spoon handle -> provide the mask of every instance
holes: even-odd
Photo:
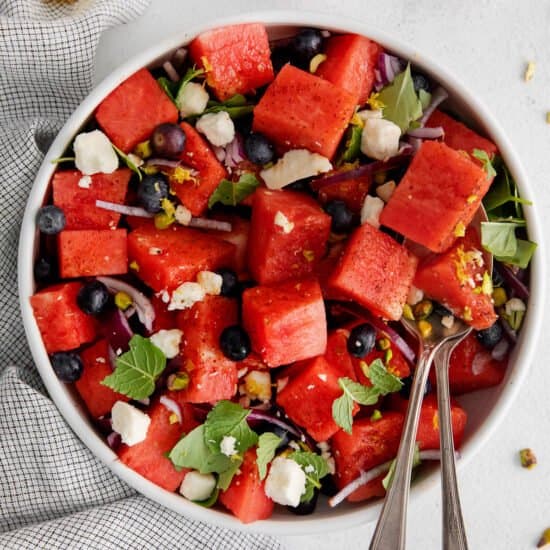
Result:
[[[407,506],[410,486],[411,472],[414,455],[416,436],[421,406],[429,370],[437,347],[432,345],[424,347],[415,370],[403,432],[396,460],[393,480],[387,491],[382,510],[369,547],[370,550],[403,550],[405,545]]]
[[[461,509],[455,467],[454,442],[453,442],[448,372],[450,356],[455,346],[461,339],[445,342],[435,356],[435,363],[437,383],[437,394],[440,431],[442,488],[442,500],[443,504],[442,515],[442,541],[444,550],[467,550],[468,547]]]

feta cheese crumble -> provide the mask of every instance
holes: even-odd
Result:
[[[220,449],[221,453],[229,457],[234,455],[238,452],[235,446],[237,441],[234,436],[224,436],[220,443]]]
[[[188,209],[183,205],[177,205],[175,212],[175,220],[180,224],[186,226],[190,223],[192,218],[192,214],[189,209]]]
[[[379,217],[385,205],[384,201],[377,197],[373,197],[369,195],[366,195],[364,202],[362,206],[360,215],[361,219],[361,224],[367,223],[374,227],[378,229],[380,225]]]
[[[299,505],[301,496],[306,492],[306,475],[300,466],[293,460],[278,456],[272,462],[265,483],[265,492],[273,501],[282,505],[287,505],[295,507]]]
[[[214,272],[208,271],[200,271],[197,276],[197,280],[198,284],[202,287],[205,293],[209,295],[219,295],[221,291],[223,280],[222,276]]]
[[[182,496],[192,501],[202,501],[207,499],[212,493],[216,485],[216,479],[214,475],[210,473],[206,474],[202,474],[194,470],[190,470],[185,476],[180,486],[179,491]]]
[[[365,122],[361,137],[361,152],[371,158],[379,160],[385,160],[398,154],[399,148],[399,140],[401,136],[401,128],[389,120],[378,118],[368,118]]]
[[[167,308],[169,311],[186,309],[192,307],[195,303],[203,300],[205,296],[204,288],[198,282],[185,282],[175,289],[172,294],[171,300]]]
[[[182,330],[176,329],[171,329],[169,330],[163,329],[150,336],[150,341],[163,352],[168,360],[177,356],[179,352],[179,348],[183,334]]]
[[[274,224],[277,226],[282,228],[283,233],[287,234],[291,233],[295,225],[294,223],[289,221],[287,217],[280,211],[277,211],[274,218]]]
[[[250,399],[257,399],[263,401],[269,401],[271,398],[271,377],[269,371],[261,371],[253,370],[245,376],[244,380],[246,393]]]
[[[85,175],[92,175],[98,173],[112,173],[117,169],[119,164],[118,157],[110,141],[106,135],[98,129],[90,132],[78,134],[75,139],[73,144],[73,148],[75,155],[75,167]]]
[[[117,401],[113,406],[111,411],[112,429],[116,432],[120,434],[122,443],[132,446],[145,440],[151,420],[149,416],[135,407],[123,401]]]
[[[203,113],[209,100],[209,95],[205,88],[201,84],[193,82],[188,82],[180,93],[179,93],[176,101],[182,118]]]
[[[80,178],[80,179],[78,183],[78,187],[85,189],[89,189],[91,187],[92,183],[92,179],[89,175],[85,175]]]
[[[225,111],[221,111],[217,113],[209,113],[201,116],[196,124],[196,130],[203,134],[212,145],[220,147],[224,146],[231,142],[235,136],[235,129],[234,124],[228,113]]]

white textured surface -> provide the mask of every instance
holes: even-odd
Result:
[[[537,207],[544,221],[546,240],[550,235],[550,126],[545,121],[546,111],[550,111],[550,49],[549,44],[550,4],[542,0],[445,0],[298,0],[294,1],[234,0],[230,2],[219,0],[154,0],[145,17],[129,25],[105,33],[98,52],[96,80],[101,79],[125,59],[191,23],[203,23],[214,18],[262,9],[295,9],[342,15],[373,24],[400,39],[412,43],[455,74],[488,105],[503,127],[521,157],[537,199]],[[534,548],[540,532],[550,525],[550,440],[548,436],[550,424],[548,371],[549,341],[544,336],[538,344],[536,360],[513,408],[478,458],[459,472],[464,513],[471,549],[512,550]],[[436,488],[417,499],[409,512],[408,548],[423,550],[440,548],[440,495]],[[290,550],[332,550],[336,548],[366,548],[374,526],[366,526],[344,532],[303,537],[286,537],[284,541]],[[523,447],[533,447],[540,464],[532,471],[520,468],[517,451]],[[527,60],[537,61],[534,79],[527,84],[522,80]]]

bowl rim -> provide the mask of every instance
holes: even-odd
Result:
[[[147,480],[122,463],[85,418],[61,381],[54,375],[28,299],[34,292],[32,269],[37,239],[35,220],[37,210],[43,204],[55,166],[52,161],[61,155],[84,122],[90,117],[101,100],[119,84],[140,68],[147,66],[209,29],[239,23],[260,22],[269,27],[279,26],[316,27],[341,32],[350,32],[365,35],[431,74],[454,96],[465,102],[481,118],[484,128],[497,145],[523,196],[534,204],[525,210],[530,238],[539,244],[531,265],[530,289],[536,300],[530,299],[528,310],[516,349],[521,351],[507,377],[501,384],[499,395],[488,416],[461,450],[463,458],[458,465],[461,469],[477,454],[503,420],[527,376],[542,322],[544,299],[545,254],[540,221],[527,176],[519,158],[501,127],[485,104],[471,93],[459,79],[432,59],[411,46],[372,25],[345,17],[305,11],[271,10],[221,18],[192,26],[165,39],[123,63],[96,85],[67,120],[44,157],[28,198],[21,227],[18,254],[18,286],[21,312],[27,340],[35,363],[49,394],[68,424],[89,450],[120,478],[142,494],[172,510],[189,518],[237,530],[275,535],[300,535],[346,529],[376,520],[381,506],[380,502],[356,506],[341,512],[335,508],[331,517],[301,516],[281,516],[245,525],[227,512],[203,508],[188,501],[176,493],[170,493]],[[433,473],[416,483],[411,492],[411,504],[423,493],[439,485],[438,473]]]

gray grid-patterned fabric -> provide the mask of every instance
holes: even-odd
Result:
[[[92,81],[93,55],[101,30],[136,17],[146,9],[149,0],[84,0],[74,1],[36,0],[0,0],[0,266],[0,546],[1,550],[34,548],[131,549],[279,549],[279,543],[268,537],[234,532],[187,520],[140,496],[99,463],[68,427],[47,395],[33,364],[26,343],[19,312],[16,279],[16,253],[20,225],[26,198],[44,153],[65,120],[90,89]]]

